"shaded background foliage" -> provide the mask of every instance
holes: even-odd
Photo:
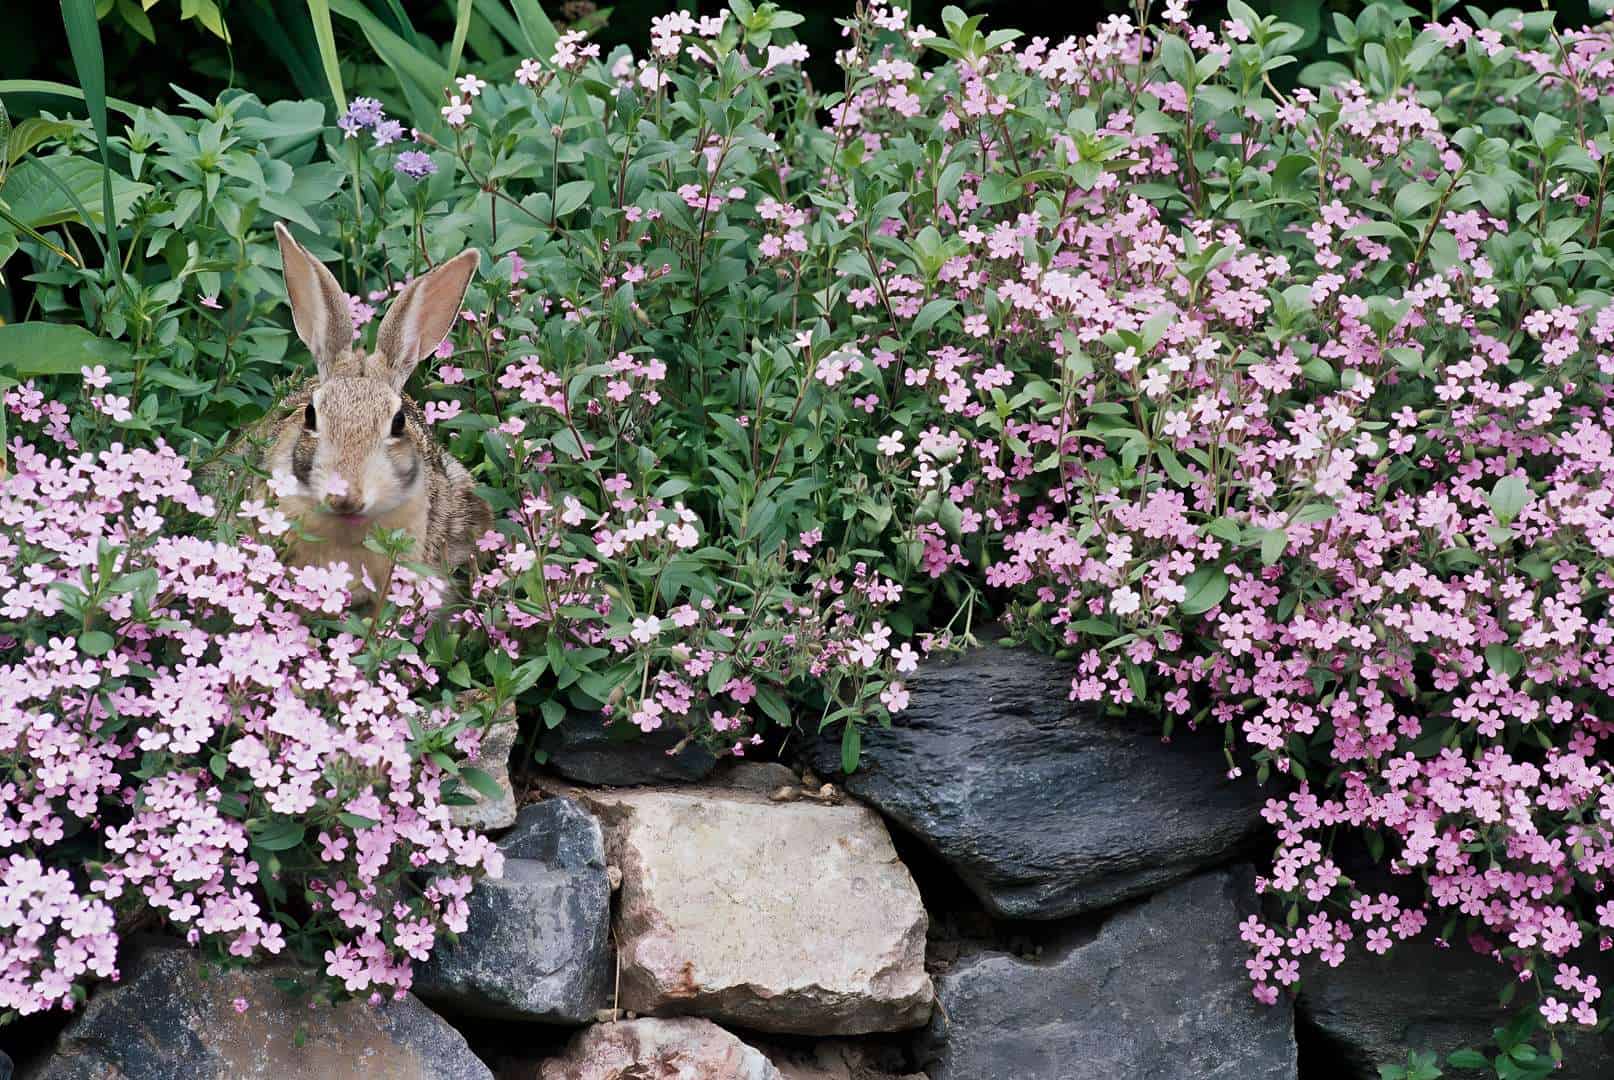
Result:
[[[250,89],[262,99],[329,96],[319,70],[315,37],[306,0],[217,0],[219,14],[232,39],[228,44],[198,18],[181,19],[176,0],[161,0],[142,13],[139,0],[103,0],[102,29],[111,94],[139,104],[171,107],[177,103],[169,84],[177,83],[209,99],[230,86]],[[726,8],[714,0],[618,0],[610,5],[589,0],[548,0],[543,7],[560,29],[573,24],[596,29],[593,37],[606,53],[621,43],[644,55],[651,17],[681,8],[710,15]],[[9,14],[10,33],[0,38],[0,77],[75,81],[61,20],[55,4],[35,4]],[[967,0],[959,5],[971,14],[983,14],[989,26],[1015,26],[1030,36],[1062,37],[1086,33],[1109,15],[1134,9],[1126,0],[1033,4],[1018,0]],[[456,0],[359,0],[382,22],[411,41],[448,43],[453,35]],[[794,5],[807,19],[794,33],[813,53],[805,68],[815,83],[834,78],[833,52],[841,39],[836,20],[852,13],[857,0],[812,0]],[[1307,29],[1299,51],[1307,60],[1322,58],[1322,22],[1333,11],[1355,16],[1365,5],[1364,0],[1256,0],[1251,7]],[[355,25],[334,5],[338,52],[346,64],[373,55]],[[499,59],[485,53],[502,45],[488,28],[477,3],[467,50],[482,64]],[[1587,0],[1552,0],[1560,26],[1580,25],[1590,18]],[[911,0],[913,22],[938,26],[944,0]],[[1225,0],[1191,4],[1194,19],[1208,23],[1225,9]],[[15,116],[31,113],[22,95],[7,99]],[[1500,0],[1484,0],[1467,6],[1490,12],[1509,5]]]
[[[265,101],[305,98],[331,102],[309,0],[196,0],[183,6],[172,0],[98,0],[110,97],[171,110],[179,105],[175,84],[210,100],[229,87],[249,90]],[[341,0],[330,6],[336,49],[349,93],[397,99],[398,83],[352,16],[356,10],[425,52],[447,53],[461,0]],[[652,17],[682,8],[697,13],[716,13],[726,6],[716,0],[625,0],[607,6],[592,0],[546,0],[542,6],[558,29],[585,28],[606,53],[623,44],[642,57],[647,51]],[[42,80],[77,85],[62,19],[56,5],[43,3],[8,12],[8,34],[0,35],[0,80]],[[1106,18],[1136,8],[1125,0],[1093,0],[1087,3],[1026,4],[1018,0],[965,0],[960,6],[997,27],[1010,26],[1054,40],[1087,33]],[[1279,85],[1291,85],[1305,62],[1325,58],[1323,24],[1334,12],[1354,17],[1367,0],[1255,0],[1251,7],[1303,27],[1307,35],[1295,51],[1302,62],[1274,73]],[[837,78],[833,55],[841,40],[837,20],[852,13],[858,0],[821,0],[796,5],[807,20],[793,32],[812,52],[804,67],[810,82],[821,86]],[[521,59],[494,27],[499,18],[510,21],[508,0],[463,0],[472,10],[461,68],[495,73]],[[29,116],[45,110],[81,112],[56,95],[11,92],[2,99],[12,118]],[[28,283],[10,280],[0,290],[0,322],[22,319],[29,295]],[[1587,0],[1552,0],[1561,27],[1595,21]],[[908,4],[915,24],[938,25],[945,0],[913,0]],[[1210,23],[1225,10],[1225,0],[1192,4],[1195,19]],[[1488,12],[1507,6],[1506,0],[1484,0],[1464,6]]]

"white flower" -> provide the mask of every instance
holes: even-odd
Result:
[[[1122,587],[1113,593],[1111,599],[1111,610],[1118,615],[1127,615],[1136,612],[1140,605],[1140,599],[1137,593],[1129,587]]]
[[[302,485],[290,471],[282,469],[274,472],[268,483],[269,490],[279,498],[289,497],[297,493]]]
[[[482,89],[487,85],[485,81],[473,75],[465,75],[455,80],[462,93],[474,98],[480,95]]]
[[[466,103],[459,95],[455,95],[450,98],[450,104],[440,109],[448,124],[452,127],[462,127],[472,112],[471,104]]]
[[[646,618],[638,618],[634,619],[630,636],[641,644],[648,644],[656,639],[661,632],[662,626],[660,619],[653,615]]]

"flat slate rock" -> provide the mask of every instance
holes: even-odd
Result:
[[[992,951],[966,958],[937,979],[938,1008],[921,1055],[931,1080],[1291,1080],[1298,1076],[1292,1007],[1287,997],[1271,1007],[1256,1002],[1243,964],[1248,954],[1238,935],[1238,923],[1254,908],[1250,873],[1222,870],[1192,878],[1106,920],[1093,937],[1074,939],[1035,962]]]
[[[782,1080],[780,1073],[762,1053],[710,1021],[695,1018],[645,1019],[598,1024],[584,1030],[569,1044],[564,1054],[541,1065],[540,1080]]]
[[[569,789],[602,820],[611,862],[623,873],[616,917],[622,1008],[644,1015],[698,1015],[758,1031],[818,1035],[859,1034],[921,1027],[930,1017],[934,990],[923,965],[928,918],[911,875],[898,858],[883,821],[865,806],[771,802],[764,794],[727,788]]]
[[[1377,1080],[1379,1064],[1404,1064],[1411,1049],[1435,1053],[1443,1067],[1448,1054],[1463,1047],[1486,1050],[1495,1028],[1507,1026],[1519,1008],[1533,1008],[1537,991],[1521,989],[1510,1009],[1499,1005],[1499,993],[1514,977],[1510,969],[1458,942],[1442,949],[1428,936],[1396,942],[1386,954],[1375,956],[1353,945],[1339,968],[1314,963],[1302,969],[1298,1007],[1301,1017],[1321,1034],[1334,1054],[1340,1077]],[[1553,1080],[1606,1080],[1614,1075],[1614,1032],[1580,1033],[1573,1023],[1559,1030],[1565,1065],[1551,1074]],[[1605,995],[1596,1003],[1603,1012],[1614,980],[1614,964],[1591,948],[1567,960],[1586,973],[1596,974]]]
[[[1261,823],[1259,813],[1267,794],[1250,780],[1228,781],[1219,734],[1178,734],[1170,744],[1162,744],[1158,719],[1105,719],[1088,706],[1068,701],[1072,664],[1026,650],[989,646],[925,662],[913,680],[911,704],[888,728],[869,726],[862,734],[862,768],[850,776],[841,776],[839,738],[818,739],[810,748],[811,763],[938,853],[997,918],[1057,920],[1145,894],[1227,859]]]
[[[716,768],[717,759],[710,751],[692,742],[673,754],[684,734],[670,727],[644,734],[623,720],[609,726],[596,716],[569,714],[558,725],[540,735],[539,746],[547,755],[547,766],[568,780],[585,785],[622,787],[652,784],[691,783],[703,780]]]
[[[345,1076],[385,1077],[389,1080],[492,1080],[492,1072],[471,1051],[462,1035],[412,996],[374,1008],[361,1001],[314,1008],[274,987],[275,969],[252,969],[198,977],[198,954],[180,949],[153,949],[138,957],[121,984],[101,986],[81,1014],[65,1029],[53,1053],[30,1075],[33,1080],[266,1080],[323,1080]],[[233,1007],[237,998],[247,1003],[244,1012]]]
[[[579,1024],[592,1020],[597,1010],[608,1006],[614,967],[610,936],[610,890],[601,825],[572,799],[554,798],[522,808],[512,830],[499,842],[506,859],[502,879],[480,879],[469,898],[468,928],[455,944],[441,944],[417,973],[416,992],[452,1012],[547,1023]]]

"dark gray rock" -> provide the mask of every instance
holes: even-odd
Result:
[[[1111,719],[1068,699],[1072,665],[1031,651],[989,646],[925,663],[913,680],[911,705],[887,728],[865,727],[861,770],[841,777],[839,736],[812,743],[811,763],[938,852],[996,916],[1017,919],[1057,919],[1151,892],[1228,857],[1257,826],[1265,793],[1250,780],[1228,782],[1219,736],[1182,734],[1163,745],[1156,718]]]
[[[124,982],[101,987],[62,1035],[53,1053],[31,1075],[34,1080],[249,1080],[322,1080],[337,1076],[372,1076],[400,1080],[492,1080],[492,1074],[455,1029],[411,996],[375,1008],[361,1001],[312,1008],[273,985],[285,969],[256,969],[198,976],[198,955],[181,949],[148,950],[126,969]]]
[[[441,945],[417,974],[416,992],[459,1013],[551,1023],[576,1024],[592,1020],[597,1009],[607,1006],[614,967],[610,938],[610,893],[602,831],[596,819],[571,799],[553,798],[522,808],[512,831],[499,842],[506,859],[503,878],[479,880],[469,899],[468,927],[457,943]]]
[[[568,714],[559,725],[540,736],[539,748],[548,754],[548,765],[564,777],[575,782],[595,786],[632,786],[649,784],[698,782],[709,776],[718,763],[714,755],[693,742],[674,753],[670,753],[683,738],[683,732],[667,727],[645,735],[624,720],[607,726],[598,717]]]
[[[1495,1028],[1506,1027],[1521,1008],[1533,1008],[1537,992],[1523,986],[1508,1009],[1499,1004],[1500,991],[1517,977],[1507,968],[1459,943],[1441,949],[1430,936],[1399,942],[1379,957],[1353,947],[1338,969],[1317,963],[1303,970],[1298,1005],[1300,1016],[1323,1036],[1340,1068],[1337,1076],[1378,1080],[1378,1064],[1404,1064],[1410,1050],[1434,1052],[1442,1065],[1450,1052],[1464,1047],[1486,1050]],[[1577,1035],[1572,1024],[1559,1033],[1565,1056],[1563,1069],[1552,1072],[1553,1080],[1605,1080],[1614,1075],[1614,1033]],[[1605,992],[1614,985],[1614,964],[1592,952],[1565,961],[1596,975]]]
[[[12,1060],[6,1053],[0,1050],[0,1080],[12,1080],[14,1067]]]
[[[1091,936],[1070,940],[1034,962],[995,952],[968,957],[937,980],[938,1006],[921,1058],[933,1080],[1292,1080],[1297,1074],[1292,1006],[1286,997],[1270,1008],[1255,1001],[1243,965],[1248,954],[1238,935],[1238,923],[1254,908],[1250,873],[1218,871],[1195,877],[1109,919]]]

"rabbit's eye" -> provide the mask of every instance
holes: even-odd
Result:
[[[404,411],[401,407],[395,414],[392,419],[391,428],[391,436],[395,438],[402,437],[405,429],[405,415]]]
[[[304,425],[306,429],[312,431],[316,429],[316,413],[314,405],[311,401],[305,408],[304,413]]]

